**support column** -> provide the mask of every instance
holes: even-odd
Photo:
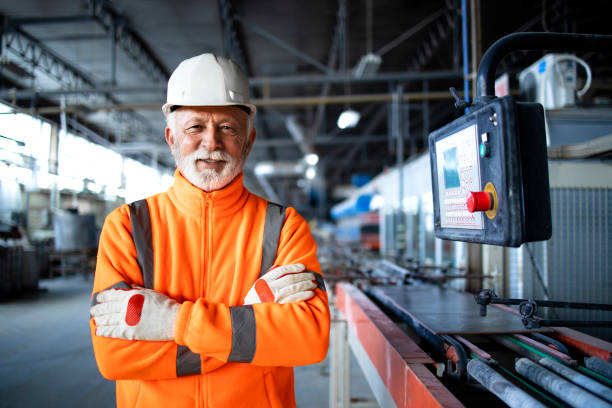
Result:
[[[330,393],[329,408],[350,408],[350,359],[347,338],[347,325],[345,320],[334,319],[331,324],[331,358],[330,381]]]

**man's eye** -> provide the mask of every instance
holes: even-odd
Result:
[[[191,132],[195,131],[198,131],[202,129],[203,127],[200,125],[195,125],[191,126],[186,130]]]
[[[236,133],[236,131],[233,127],[226,125],[222,125],[220,128],[224,133],[228,134],[232,134]]]

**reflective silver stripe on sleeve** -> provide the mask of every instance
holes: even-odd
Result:
[[[325,283],[323,277],[320,273],[314,272],[310,272],[315,276],[315,280],[317,285],[321,290],[326,291],[326,288]]]
[[[137,252],[137,259],[143,278],[143,286],[150,289],[154,289],[154,256],[152,238],[152,229],[149,208],[146,199],[142,199],[129,204],[131,225],[132,229],[132,236]]]
[[[197,374],[201,374],[201,355],[194,353],[187,347],[182,345],[177,345],[176,368],[176,372],[178,377]]]
[[[276,259],[280,236],[280,234],[284,221],[286,210],[287,208],[275,203],[268,202],[265,219],[262,246],[262,258],[261,262],[260,277],[264,274],[273,266]]]
[[[230,307],[231,320],[232,326],[232,347],[228,358],[228,362],[239,362],[250,363],[254,356],[256,348],[256,325],[254,311],[251,305],[239,306]]]

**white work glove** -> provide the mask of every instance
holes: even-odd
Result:
[[[138,340],[168,341],[174,339],[174,328],[180,304],[163,294],[154,290],[141,288],[128,289],[130,290],[114,289],[107,290],[98,294],[96,299],[98,303],[89,310],[97,326],[96,335],[103,337],[109,337],[121,339]]]
[[[307,300],[314,296],[313,290],[316,286],[314,274],[310,272],[304,272],[305,266],[301,264],[292,264],[283,266],[274,266],[269,271],[256,281],[249,291],[244,299],[244,305],[260,303],[278,303],[282,304]]]

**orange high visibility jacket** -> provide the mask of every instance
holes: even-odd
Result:
[[[93,346],[99,370],[105,378],[116,381],[117,407],[295,407],[292,366],[316,363],[324,359],[328,348],[330,317],[326,292],[320,288],[315,289],[315,296],[307,301],[281,305],[270,303],[243,306],[243,299],[261,273],[262,249],[267,202],[244,188],[242,174],[222,190],[207,193],[193,186],[177,170],[174,185],[166,192],[147,198],[151,261],[141,259],[141,247],[137,251],[132,234],[133,220],[128,205],[121,206],[107,217],[101,234],[92,299],[95,303],[95,294],[112,287],[126,288],[133,284],[150,287],[167,295],[181,303],[175,327],[175,341],[163,342],[114,339],[95,336],[95,322],[90,318]],[[292,208],[287,208],[278,243],[275,265],[302,263],[310,271],[320,274],[320,267],[316,258],[316,246],[305,220]]]

